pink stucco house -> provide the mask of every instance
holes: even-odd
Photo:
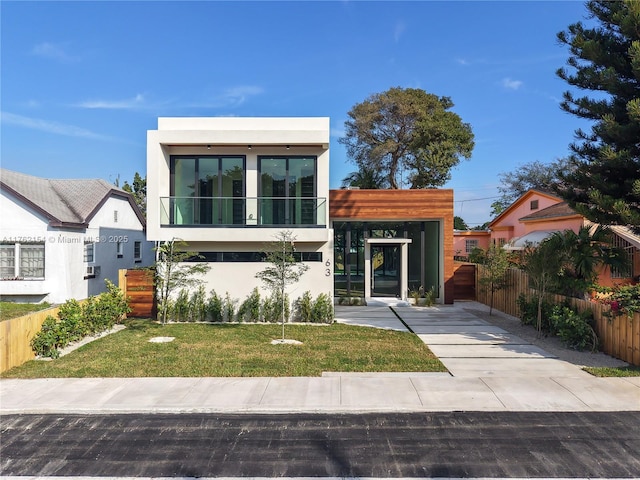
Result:
[[[529,190],[506,209],[489,224],[491,243],[504,245],[506,249],[515,251],[523,249],[527,243],[536,244],[553,233],[570,229],[576,232],[584,225],[592,225],[589,221],[573,210],[560,198],[554,195],[536,190]],[[603,286],[613,286],[617,284],[637,283],[640,275],[640,236],[636,235],[627,227],[617,226],[611,226],[614,233],[614,244],[625,249],[629,255],[630,263],[629,268],[623,271],[616,271],[612,272],[607,268],[599,273],[598,283]]]
[[[454,258],[468,258],[469,255],[474,248],[480,248],[485,250],[490,246],[491,232],[488,230],[454,230]]]

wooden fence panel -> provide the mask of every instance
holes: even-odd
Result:
[[[612,314],[608,305],[575,298],[569,298],[559,295],[550,295],[549,299],[554,303],[561,304],[568,300],[574,309],[581,311],[591,311],[594,319],[594,329],[599,338],[602,351],[607,354],[631,364],[640,366],[640,313],[636,313],[632,316]],[[494,293],[493,308],[516,317],[520,315],[517,299],[523,293],[529,300],[534,292],[529,286],[528,276],[524,271],[511,268],[507,274],[507,287]],[[490,291],[480,285],[479,280],[482,276],[483,266],[477,265],[478,270],[476,288],[476,300],[486,305],[490,305]]]
[[[31,339],[40,331],[42,325],[48,316],[56,318],[60,307],[52,307],[47,309],[32,313],[19,317],[0,322],[0,372],[3,372],[30,360],[34,359],[35,355],[31,348],[30,343]]]
[[[125,297],[129,299],[129,306],[132,310],[127,316],[132,317],[155,318],[156,312],[155,291],[154,284],[153,271],[146,269],[141,269],[137,270],[119,270],[119,288],[124,292]]]
[[[470,263],[460,263],[456,262],[454,265],[454,300],[476,300],[476,264]]]

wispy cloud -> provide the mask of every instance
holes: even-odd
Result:
[[[144,106],[145,97],[141,94],[137,94],[134,98],[122,100],[91,100],[82,102],[76,105],[77,107],[89,109],[134,109]]]
[[[223,108],[236,107],[242,105],[251,97],[262,94],[264,91],[263,87],[247,85],[237,86],[228,88],[220,93],[212,95],[202,101],[193,102],[185,106],[195,108]]]
[[[79,57],[71,55],[64,49],[62,45],[48,42],[44,42],[35,46],[32,50],[32,54],[35,55],[63,62],[72,62],[79,61]]]
[[[7,112],[0,112],[0,121],[5,124],[12,125],[59,135],[84,138],[97,140],[110,141],[118,140],[112,137],[96,133],[81,127],[24,116]]]
[[[503,87],[512,90],[517,90],[523,86],[523,82],[518,80],[514,80],[508,77],[503,79],[501,83]]]
[[[250,97],[261,94],[264,92],[263,88],[256,86],[238,86],[226,90],[220,97],[220,100],[224,101],[229,105],[241,105]]]
[[[406,26],[404,22],[400,20],[396,22],[394,29],[394,39],[396,43],[400,40],[406,29]]]

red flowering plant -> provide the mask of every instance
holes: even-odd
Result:
[[[598,288],[594,300],[600,303],[607,304],[610,306],[612,314],[616,315],[625,314],[632,317],[636,312],[640,312],[640,284],[637,285],[618,285],[612,288],[604,287]]]

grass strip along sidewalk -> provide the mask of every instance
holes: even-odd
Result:
[[[301,341],[301,345],[272,345],[271,340],[281,338],[281,326],[277,324],[170,324],[162,326],[149,320],[125,320],[126,329],[90,343],[67,355],[52,361],[33,360],[3,373],[1,378],[122,377],[185,377],[320,376],[323,371],[358,372],[447,372],[446,368],[419,338],[409,333],[340,324],[324,325],[286,325],[286,338]],[[169,343],[150,343],[149,339],[160,336],[176,338]]]

